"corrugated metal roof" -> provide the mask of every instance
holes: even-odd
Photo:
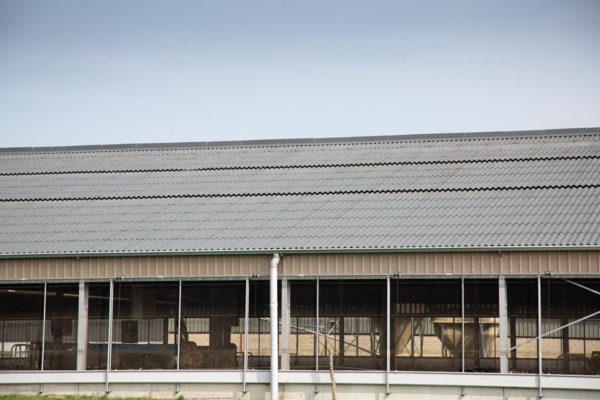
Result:
[[[600,158],[582,159],[558,159],[500,161],[479,163],[389,165],[389,164],[337,167],[297,168],[253,170],[179,171],[163,172],[159,171],[101,174],[20,175],[3,176],[0,182],[0,199],[118,197],[197,194],[212,195],[243,194],[253,194],[277,192],[302,192],[352,190],[376,190],[380,188],[412,190],[467,188],[485,188],[501,186],[589,185],[597,182],[597,175],[600,170]]]
[[[235,145],[137,148],[30,151],[0,151],[0,256],[55,254],[199,252],[328,251],[358,250],[499,248],[508,247],[594,247],[600,245],[600,132],[590,128],[546,135],[443,137],[403,140],[340,140],[334,143]]]

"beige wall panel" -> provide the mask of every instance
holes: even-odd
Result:
[[[547,271],[565,274],[600,274],[600,255],[598,251],[570,251],[550,252],[540,251],[536,252],[459,252],[437,253],[383,253],[361,254],[306,254],[286,255],[280,265],[279,271],[281,275],[296,276],[391,275],[397,272],[407,275],[459,275],[538,274]],[[269,274],[270,255],[214,255],[208,256],[127,257],[65,258],[0,260],[0,280],[34,279],[61,279],[131,277],[210,277],[249,276],[256,273],[265,276]]]
[[[577,254],[577,259],[574,263],[575,271],[578,271],[575,273],[580,273],[582,263],[583,264],[588,264],[591,262],[591,258],[589,253],[587,254]]]
[[[408,253],[399,255],[400,261],[399,259],[396,267],[398,271],[408,275],[412,275],[417,274],[417,262],[416,253]]]

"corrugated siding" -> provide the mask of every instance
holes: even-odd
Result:
[[[284,258],[285,268],[284,273],[291,275],[372,275],[400,273],[404,275],[439,275],[454,274],[459,275],[535,274],[550,271],[557,273],[580,274],[595,274],[600,272],[600,259],[597,251],[576,251],[542,252],[511,252],[507,253],[489,252],[470,253],[466,252],[448,253],[396,253],[329,255],[322,254],[312,255],[292,255]]]
[[[280,275],[297,276],[389,275],[399,272],[405,275],[469,275],[536,274],[548,271],[563,274],[600,274],[600,256],[598,251],[538,251],[534,252],[460,252],[438,253],[384,253],[362,254],[327,254],[285,255],[280,268]],[[217,255],[209,256],[129,257],[84,258],[16,259],[0,259],[0,280],[41,279],[112,278],[117,276],[132,277],[242,277],[258,273],[264,276],[268,274],[270,255]]]

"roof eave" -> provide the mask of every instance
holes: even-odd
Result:
[[[226,250],[186,250],[176,251],[172,250],[164,251],[112,252],[29,253],[0,254],[0,259],[30,259],[53,258],[87,258],[110,257],[148,257],[171,256],[204,256],[227,255],[269,255],[275,253],[287,255],[296,254],[331,254],[350,253],[354,254],[361,253],[437,253],[444,252],[448,253],[459,252],[513,252],[536,251],[600,251],[600,245],[570,245],[568,246],[488,246],[480,247],[476,246],[470,247],[409,247],[387,248],[331,248],[327,249],[301,248],[268,249]]]

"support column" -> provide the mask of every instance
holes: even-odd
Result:
[[[107,354],[106,377],[106,393],[110,393],[110,385],[109,374],[112,367],[112,350],[113,334],[114,300],[114,282],[111,278],[109,289],[109,309],[108,322],[107,345]]]
[[[315,320],[315,341],[314,346],[315,352],[314,350],[315,358],[315,368],[318,372],[319,368],[319,346],[320,336],[319,313],[319,301],[320,303],[319,294],[320,296],[319,289],[320,285],[319,284],[319,279],[317,276],[316,281],[316,294],[315,303],[316,301],[315,312],[316,315]]]
[[[246,393],[248,392],[247,380],[248,362],[248,349],[249,321],[250,299],[250,283],[248,278],[246,278],[245,283],[245,299],[244,322],[244,339],[243,362],[243,392]]]
[[[181,328],[182,324],[182,283],[181,278],[178,283],[178,304],[177,327],[177,337],[175,342],[177,345],[177,360],[176,369],[178,370],[180,369],[181,349],[181,344],[182,332]]]
[[[499,326],[500,348],[500,372],[504,374],[508,373],[508,324],[507,301],[507,294],[505,276],[499,276]]]
[[[338,357],[340,365],[344,365],[345,359],[345,316],[340,316],[338,320]],[[375,352],[373,352],[371,357],[375,358]],[[332,352],[334,352],[335,344],[332,347]],[[341,301],[340,304],[344,304]]]
[[[88,319],[89,287],[83,280],[79,280],[78,312],[77,333],[77,371],[85,371],[87,367],[87,355],[88,333]]]
[[[542,345],[542,302],[541,283],[541,279],[539,275],[537,278],[538,311],[537,342],[538,374],[539,398],[543,398],[542,383],[542,356],[543,352]]]
[[[45,358],[45,354],[46,332],[46,327],[47,323],[46,319],[47,313],[47,282],[44,282],[43,305],[43,317],[42,324],[41,345],[40,368],[40,370],[44,371]]]
[[[281,370],[290,370],[290,319],[290,297],[291,293],[288,281],[286,277],[282,277],[281,300],[281,340],[280,344],[281,350]]]
[[[461,279],[461,372],[465,373],[465,281],[464,276]],[[443,336],[443,329],[444,327],[442,323],[441,327],[442,331],[442,338]]]
[[[386,342],[386,394],[390,394],[391,392],[389,381],[390,368],[391,346],[391,304],[390,281],[389,276],[386,280],[386,326],[385,330]]]
[[[517,344],[516,336],[517,338],[516,322],[516,318],[517,317],[513,316],[509,318],[510,327],[510,359],[514,370],[519,371],[519,367],[517,361],[517,352],[516,348]]]

